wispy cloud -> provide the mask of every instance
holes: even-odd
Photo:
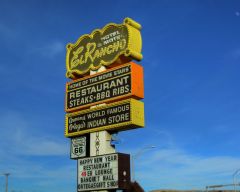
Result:
[[[161,149],[157,151],[153,151],[146,156],[148,157],[142,157],[141,161],[137,161],[136,163],[138,170],[136,174],[137,177],[145,186],[152,187],[148,189],[178,188],[182,189],[203,188],[207,185],[216,184],[226,184],[232,183],[232,174],[236,169],[240,167],[240,158],[225,156],[202,156],[188,153],[182,150],[176,149]],[[190,183],[195,183],[195,185],[191,185]]]
[[[204,189],[207,185],[222,184],[228,184],[232,183],[232,173],[240,167],[240,158],[237,156],[233,156],[219,155],[212,155],[196,150],[196,152],[187,150],[187,144],[183,145],[175,140],[174,134],[172,134],[169,128],[162,128],[157,125],[151,125],[151,130],[141,130],[144,134],[145,138],[142,138],[137,141],[133,139],[139,136],[140,131],[135,131],[134,138],[131,134],[125,135],[125,140],[135,143],[135,147],[133,149],[133,145],[129,146],[124,142],[120,144],[124,146],[124,152],[131,154],[131,156],[143,150],[134,162],[135,166],[135,177],[137,181],[139,181],[146,191],[150,190],[171,188],[172,189]],[[154,144],[157,147],[153,149],[142,150],[147,147]],[[146,138],[151,138],[146,141],[145,143]]]
[[[0,151],[0,173],[9,172],[11,173],[11,182],[13,183],[9,188],[22,189],[21,182],[27,179],[30,180],[28,186],[35,188],[50,186],[52,189],[56,189],[51,191],[66,191],[66,189],[58,189],[55,185],[60,186],[63,182],[67,186],[74,186],[76,171],[76,166],[75,162],[69,160],[69,146],[64,141],[66,140],[59,140],[51,136],[47,136],[43,133],[34,130],[33,123],[22,114],[15,111],[6,111],[4,112],[0,112],[0,126],[1,130]],[[28,189],[24,189],[24,191],[29,191]],[[35,181],[32,184],[31,181]]]
[[[237,49],[233,51],[232,50],[231,56],[232,54],[233,59],[240,59],[240,48],[238,49]]]
[[[228,51],[225,56],[225,59],[230,60],[228,59],[235,61],[240,59],[240,48],[239,47],[235,47],[237,48]]]
[[[60,41],[54,41],[52,42],[48,42],[44,44],[41,44],[37,46],[35,44],[31,44],[31,48],[30,46],[29,48],[30,44],[27,49],[28,49],[27,53],[31,55],[34,54],[35,56],[35,54],[39,55],[43,57],[52,58],[58,55],[59,54],[64,52],[65,48],[65,44]]]
[[[47,56],[55,56],[60,53],[64,51],[65,47],[65,46],[62,42],[58,41],[56,41],[52,43],[47,45],[46,46],[42,48],[42,53]]]
[[[2,23],[0,23],[0,37],[2,37],[2,39],[7,40],[11,39],[11,38],[16,36],[16,32],[13,32],[15,31],[11,29]]]
[[[39,135],[39,133],[34,133],[34,129],[31,124],[31,123],[20,114],[16,112],[9,111],[2,114],[0,120],[1,134],[2,138],[0,142],[0,155],[3,154],[7,150],[10,154],[15,154],[39,156],[50,155],[52,156],[57,155],[64,155],[68,154],[68,147],[62,140],[61,142],[53,137],[44,135],[46,134]]]
[[[44,162],[45,161],[37,160],[33,161],[24,159],[16,159],[15,161],[11,161],[8,166],[7,165],[5,169],[1,168],[0,171],[3,172],[8,172],[12,173],[13,177],[24,179],[22,178],[31,178],[31,179],[35,178],[42,179],[42,181],[47,182],[45,179],[56,179],[61,180],[63,179],[74,178],[76,171],[76,164],[68,159],[67,158],[68,163],[62,164],[62,163],[57,166],[52,165],[52,166]]]

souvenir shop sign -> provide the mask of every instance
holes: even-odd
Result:
[[[77,189],[78,187],[78,192],[85,191],[105,190],[116,189],[127,189],[130,184],[130,156],[127,154],[115,153],[111,154],[86,158],[80,159],[78,161],[78,184]]]
[[[72,113],[66,114],[65,127],[65,137],[69,137],[81,135],[87,133],[105,130],[111,131],[115,131],[126,130],[135,128],[140,127],[144,127],[144,106],[143,102],[133,99],[129,99],[118,102],[106,105],[99,106],[91,109],[83,110],[79,112]]]
[[[143,84],[143,67],[132,62],[131,63],[99,73],[98,74],[89,76],[85,78],[81,78],[75,81],[70,82],[66,84],[65,109],[66,112],[70,112],[74,111],[94,105],[101,103],[106,103],[125,98],[132,97],[139,99],[141,99],[144,97]]]
[[[89,34],[84,35],[79,38],[76,43],[72,44],[70,42],[67,46],[66,61],[66,65],[67,71],[66,75],[68,78],[75,79],[87,73],[91,70],[97,70],[101,65],[107,66],[114,63],[118,63],[122,64],[133,59],[138,60],[142,60],[141,48],[142,50],[142,43],[140,29],[141,31],[141,25],[130,18],[126,18],[122,24],[117,24],[111,23],[107,25],[102,29],[98,29]]]

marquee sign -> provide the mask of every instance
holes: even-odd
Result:
[[[67,46],[66,63],[67,70],[66,77],[74,79],[87,73],[91,70],[96,70],[102,65],[108,66],[114,63],[119,63],[123,64],[124,62],[129,61],[133,59],[137,60],[141,60],[142,58],[141,50],[142,46],[141,35],[140,31],[141,29],[141,25],[129,18],[126,18],[122,24],[117,24],[111,23],[107,25],[102,29],[98,29],[89,34],[84,35],[79,38],[75,44],[69,43]]]
[[[70,137],[80,135],[87,133],[105,130],[112,131],[110,130],[115,130],[115,131],[131,129],[139,127],[144,127],[144,106],[143,102],[133,99],[129,99],[118,102],[106,105],[96,107],[96,108],[89,109],[78,112],[66,114],[65,127],[65,136]]]
[[[79,109],[85,108],[100,103],[106,103],[124,98],[130,97],[134,97],[138,99],[143,99],[143,67],[132,62],[127,64],[104,72],[74,81],[67,83],[66,87],[65,108],[66,112],[70,112],[75,111]]]
[[[128,189],[130,182],[130,156],[127,154],[115,153],[111,154],[80,159],[78,161],[78,177],[77,181],[78,185],[78,192],[85,191],[105,190],[116,189]]]

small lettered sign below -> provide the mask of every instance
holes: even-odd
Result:
[[[103,190],[110,189],[125,189],[129,186],[130,180],[130,157],[128,154],[114,153],[105,155],[86,158],[78,159],[78,192],[83,191]]]

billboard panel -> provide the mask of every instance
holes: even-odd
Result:
[[[83,110],[79,112],[72,113],[66,114],[65,125],[65,137],[69,137],[81,135],[87,133],[105,130],[111,131],[115,131],[126,130],[135,128],[140,127],[144,127],[144,106],[143,102],[133,99],[129,99],[121,101],[110,104],[99,106],[91,109]]]
[[[144,95],[143,82],[143,67],[132,62],[125,65],[118,67],[93,75],[70,82],[66,84],[65,109],[66,112],[71,112],[94,105],[101,103],[107,103],[125,98],[132,97],[139,99],[143,99]]]

